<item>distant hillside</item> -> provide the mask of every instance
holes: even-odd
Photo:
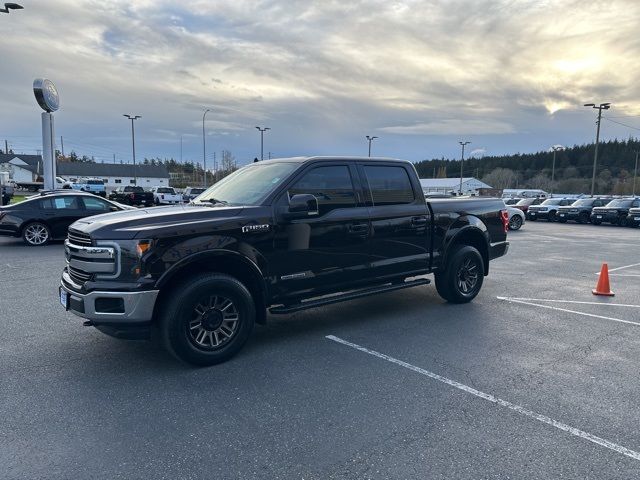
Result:
[[[495,188],[540,188],[550,192],[553,152],[542,151],[530,154],[521,154],[465,159],[464,166],[464,176],[473,176],[481,179]],[[637,138],[624,141],[615,140],[600,143],[599,147],[596,183],[596,194],[630,194],[632,190],[636,151],[640,151],[640,142]],[[587,145],[577,145],[556,153],[555,192],[570,193],[590,193],[595,144]],[[421,178],[439,177],[460,177],[460,160],[433,159],[416,162],[415,166]],[[636,193],[640,191],[640,179],[637,179]]]

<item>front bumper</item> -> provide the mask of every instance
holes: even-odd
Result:
[[[596,213],[592,213],[590,217],[592,222],[595,220],[595,221],[605,223],[613,223],[611,224],[618,223],[618,222],[620,218],[617,214],[608,214]]]
[[[122,325],[133,325],[150,322],[152,320],[155,304],[159,291],[154,290],[131,292],[95,291],[84,294],[79,293],[68,288],[63,281],[60,286],[61,302],[65,291],[68,299],[65,306],[67,310],[83,318],[90,320],[95,324]]]

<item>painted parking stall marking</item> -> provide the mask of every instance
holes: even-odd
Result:
[[[463,384],[382,353],[367,348],[332,335],[327,335],[327,339],[359,351],[395,364],[475,396],[509,409],[524,416],[531,418],[588,441],[638,461],[640,461],[640,452],[635,451],[623,446],[571,426],[555,420],[545,415],[540,414],[521,406],[487,393],[478,390]]]
[[[599,315],[558,307],[550,305],[546,305],[530,301],[522,300],[510,297],[504,297],[498,296],[497,299],[504,301],[543,308],[548,309],[569,313],[616,322],[638,326],[640,326],[640,322]],[[603,303],[601,305],[613,305]]]

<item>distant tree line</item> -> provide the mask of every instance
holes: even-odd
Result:
[[[465,159],[464,166],[464,176],[478,178],[495,188],[534,188],[548,191],[552,190],[552,172],[553,152],[541,151],[536,153],[478,157]],[[596,194],[630,194],[632,189],[636,152],[640,150],[640,140],[633,138],[625,141],[615,140],[600,143],[599,148],[596,181]],[[555,184],[552,191],[559,193],[589,193],[591,188],[594,148],[594,144],[572,146],[556,153]],[[460,160],[447,160],[443,158],[416,162],[415,166],[421,178],[430,178],[459,177],[460,167]],[[636,189],[640,191],[640,178]]]

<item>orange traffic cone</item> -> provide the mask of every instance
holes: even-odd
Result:
[[[615,294],[611,291],[610,287],[609,278],[608,267],[607,263],[603,263],[599,277],[596,287],[592,292],[594,295],[609,296],[614,296]]]

